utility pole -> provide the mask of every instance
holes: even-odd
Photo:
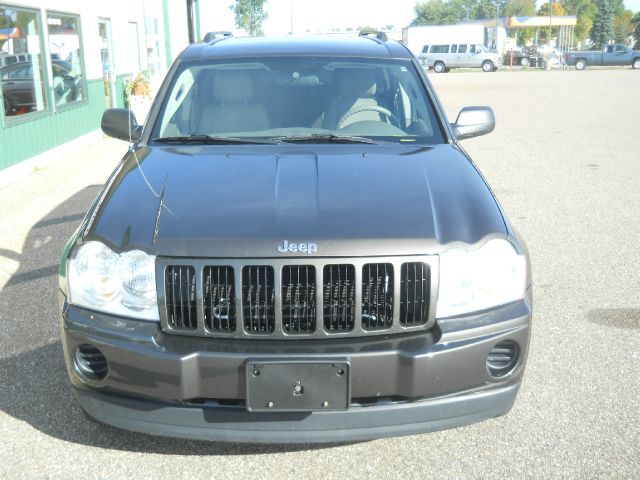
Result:
[[[550,0],[549,4],[550,6],[549,22],[548,39],[548,43],[549,47],[551,47],[552,33],[552,20],[553,14],[554,0]]]
[[[500,0],[496,0],[496,13],[495,32],[495,47],[497,51],[498,49],[498,28],[499,16]]]
[[[293,27],[293,0],[290,0],[290,35],[293,35],[294,32]]]

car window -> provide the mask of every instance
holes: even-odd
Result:
[[[61,66],[57,64],[53,63],[52,66],[53,75],[56,76],[64,76],[69,75],[70,72]]]
[[[32,72],[29,65],[21,65],[23,66],[16,67],[9,70],[6,78],[11,79],[21,79],[28,78],[32,77]]]
[[[433,45],[431,48],[430,54],[431,53],[448,53],[449,51],[449,45]]]
[[[467,45],[466,44],[464,45],[459,45],[458,48],[458,53],[466,53],[467,49]]]
[[[627,52],[627,48],[621,45],[616,45],[614,50],[615,50],[616,53],[622,53]]]
[[[424,45],[422,49],[422,52],[420,53],[428,53],[429,47],[429,45]]]
[[[175,75],[163,103],[152,133],[153,138],[172,136],[201,135],[266,138],[327,133],[365,137],[375,140],[398,143],[412,142],[433,144],[444,142],[443,132],[425,88],[412,61],[330,57],[287,57],[208,61],[183,63]]]
[[[451,53],[457,53],[458,50],[456,49],[458,48],[457,45],[452,45],[451,48]]]
[[[606,53],[612,53],[613,51],[613,46],[610,45],[606,47]]]

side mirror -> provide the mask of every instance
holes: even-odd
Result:
[[[493,111],[490,107],[480,106],[475,107],[465,107],[459,113],[455,124],[452,124],[457,140],[461,140],[475,137],[487,134],[493,131],[495,127],[495,117]]]
[[[107,135],[125,141],[130,141],[134,143],[141,139],[142,126],[139,126],[132,111],[128,109],[116,108],[106,110],[103,114],[101,125],[102,131]]]

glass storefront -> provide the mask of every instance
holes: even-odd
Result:
[[[52,83],[53,96],[56,106],[66,105],[86,99],[84,84],[84,70],[80,32],[80,20],[78,16],[66,14],[47,12],[48,38],[49,49],[51,57],[53,74]]]
[[[41,23],[40,13],[35,10],[0,5],[0,79],[2,86],[2,93],[5,118],[15,117],[47,109],[46,80],[42,52]]]

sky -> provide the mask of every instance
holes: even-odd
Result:
[[[361,26],[383,27],[387,25],[393,25],[395,30],[400,30],[413,20],[415,0],[267,0],[264,8],[270,16],[263,26],[266,35],[285,35],[290,32],[291,22],[291,12],[293,12],[293,30],[295,34],[310,32],[329,32],[336,28],[344,30],[349,27],[354,28]],[[206,31],[234,29],[233,15],[229,7],[234,0],[200,0],[202,30]],[[635,12],[640,10],[640,0],[625,0],[625,7]],[[544,3],[544,0],[538,0],[538,4]]]

